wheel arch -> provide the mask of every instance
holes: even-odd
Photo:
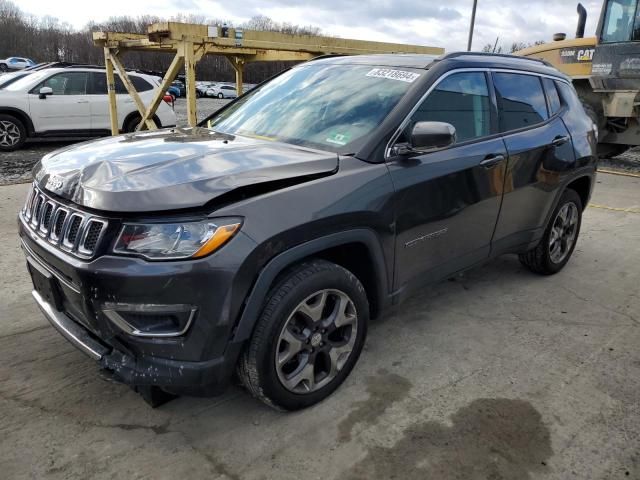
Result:
[[[582,202],[582,206],[583,212],[586,208],[590,197],[591,192],[592,182],[592,177],[585,175],[572,180],[570,183],[568,183],[565,189],[571,189],[575,191],[579,195]]]
[[[32,136],[34,133],[34,127],[32,122],[28,114],[22,110],[12,107],[0,107],[0,114],[4,114],[11,115],[15,117],[23,123],[27,131],[27,136]]]
[[[261,311],[264,299],[279,277],[290,267],[310,258],[321,258],[336,263],[351,271],[361,282],[365,289],[371,310],[371,318],[375,317],[389,302],[389,282],[382,247],[375,233],[367,229],[354,229],[321,237],[291,248],[272,258],[260,272],[247,297],[244,308],[239,316],[233,338],[233,342],[241,342],[250,338]]]

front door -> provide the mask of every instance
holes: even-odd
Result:
[[[84,72],[67,71],[53,75],[31,90],[29,97],[29,105],[32,120],[37,133],[83,133],[90,131],[90,112],[89,101],[86,93],[88,74]],[[40,99],[39,92],[42,87],[50,87],[54,93]]]
[[[407,141],[412,126],[419,121],[436,121],[449,123],[456,128],[457,142],[449,148],[425,154],[397,156],[388,159],[388,165],[396,192],[396,266],[395,289],[402,289],[438,279],[486,259],[489,255],[491,241],[500,208],[507,153],[503,140],[495,135],[495,111],[490,98],[487,75],[483,72],[458,72],[445,77],[427,97],[411,117],[409,124],[396,143]]]

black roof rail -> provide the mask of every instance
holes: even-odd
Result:
[[[553,67],[551,63],[543,59],[528,57],[526,57],[509,54],[486,52],[451,52],[440,57],[439,60],[454,58],[465,56],[475,56],[496,57],[514,59],[518,60],[531,61],[543,64],[543,65]]]
[[[338,57],[343,57],[348,56],[350,55],[342,54],[324,54],[311,58],[308,62],[314,61],[322,59]]]
[[[71,64],[64,65],[61,67],[68,68],[88,68],[105,69],[105,66],[103,65],[82,64],[79,63],[69,63]]]

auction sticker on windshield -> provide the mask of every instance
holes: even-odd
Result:
[[[347,132],[343,133],[335,132],[331,132],[329,136],[325,141],[331,143],[343,146],[347,144],[351,139],[351,135]]]
[[[405,71],[392,69],[378,68],[374,68],[365,75],[371,77],[384,78],[402,81],[404,82],[411,83],[415,81],[421,74]]]

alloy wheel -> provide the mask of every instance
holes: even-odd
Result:
[[[579,215],[577,206],[574,203],[570,202],[562,206],[558,212],[552,226],[549,238],[549,253],[551,261],[555,263],[560,263],[564,260],[571,250],[575,241]]]
[[[325,289],[310,295],[295,308],[286,321],[277,340],[275,359],[276,370],[279,380],[286,389],[294,393],[310,393],[321,389],[333,380],[343,368],[353,351],[358,329],[358,317],[354,303],[348,295],[341,291],[332,289]]]
[[[16,124],[10,121],[2,120],[4,121],[0,121],[0,146],[6,147],[10,147],[14,146],[19,143],[21,139],[21,135],[20,130]]]

